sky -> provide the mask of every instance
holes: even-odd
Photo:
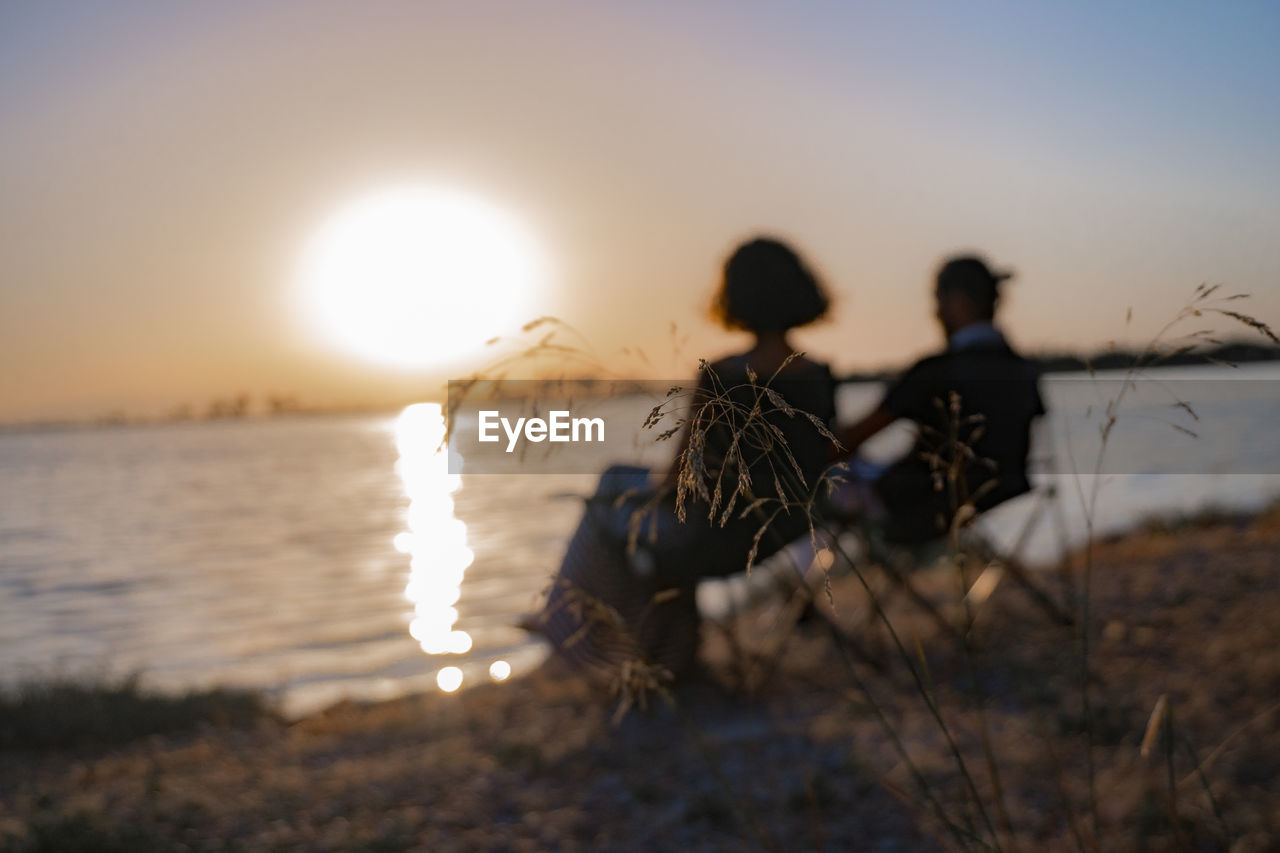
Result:
[[[761,232],[788,238],[822,274],[835,299],[833,317],[796,340],[842,370],[904,364],[940,344],[929,301],[931,276],[947,252],[976,249],[1017,272],[1000,319],[1022,350],[1093,349],[1115,339],[1140,341],[1154,332],[1202,281],[1254,294],[1246,309],[1274,325],[1280,315],[1280,7],[1270,3],[907,3],[484,2],[3,4],[0,17],[0,421],[161,412],[235,393],[291,393],[315,405],[372,405],[440,396],[443,382],[482,365],[457,353],[433,366],[398,371],[362,363],[317,336],[301,318],[293,284],[303,247],[329,215],[376,189],[438,185],[462,189],[500,207],[524,224],[548,258],[547,283],[529,298],[534,310],[566,320],[615,368],[628,370],[622,347],[642,347],[679,377],[745,341],[712,325],[707,310],[721,263],[737,242]],[[675,351],[667,331],[674,322],[689,342]]]

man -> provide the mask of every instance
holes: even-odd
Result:
[[[918,432],[912,451],[889,466],[880,476],[860,484],[859,511],[883,521],[886,538],[899,542],[920,542],[946,535],[958,509],[967,505],[979,513],[1030,489],[1026,471],[1032,421],[1044,413],[1035,365],[1013,352],[994,322],[1001,283],[1012,276],[992,271],[981,257],[968,255],[947,259],[936,276],[936,314],[947,338],[946,349],[915,364],[889,388],[877,408],[857,422],[836,433],[851,456],[865,441],[901,417],[915,422]]]

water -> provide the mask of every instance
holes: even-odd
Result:
[[[418,690],[470,685],[530,669],[546,652],[512,624],[535,605],[577,520],[580,504],[570,496],[591,491],[589,475],[449,477],[424,426],[433,413],[419,408],[403,416],[337,416],[0,434],[0,677],[142,673],[144,683],[166,690],[226,683],[263,688],[279,696],[289,713],[304,713],[343,697],[380,698]],[[1195,395],[1200,422],[1190,420],[1148,385],[1122,413],[1102,468],[1094,519],[1099,533],[1119,530],[1152,513],[1187,512],[1209,505],[1250,510],[1280,496],[1279,366],[1260,365],[1229,372],[1220,369],[1153,372],[1166,386]],[[1054,380],[1045,384],[1052,414],[1041,454],[1062,469],[1093,471],[1102,399],[1119,385]],[[1094,478],[1041,472],[1039,482],[1057,481],[1064,526],[1040,524],[1027,544],[1032,560],[1048,561],[1084,534],[1083,502],[1093,490]],[[1020,499],[996,510],[984,521],[997,538],[1013,539],[1033,502]],[[853,385],[842,392],[841,411],[853,415],[876,398],[877,388]],[[900,429],[878,438],[867,455],[892,456],[910,436]],[[1196,440],[1169,426],[1170,420],[1201,432]]]

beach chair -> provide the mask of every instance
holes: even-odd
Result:
[[[835,641],[854,658],[878,670],[884,663],[864,647],[857,627],[871,623],[895,595],[902,595],[936,624],[943,635],[961,640],[986,602],[1005,579],[1015,584],[1050,621],[1065,626],[1074,623],[1069,596],[1060,601],[1028,567],[1021,556],[1032,534],[1043,524],[1053,523],[1060,551],[1065,557],[1066,537],[1056,484],[1051,480],[1008,502],[1029,503],[1028,510],[1010,545],[1003,547],[977,525],[965,526],[953,540],[946,537],[910,545],[888,542],[874,525],[838,520],[819,524],[815,536],[794,541],[738,581],[739,589],[719,617],[707,621],[726,638],[736,659],[752,661],[749,687],[758,687],[776,667],[793,632],[804,617],[825,623]],[[852,627],[846,619],[838,624],[820,603],[825,599],[827,580],[858,573],[871,599]],[[944,597],[929,596],[916,579],[931,570],[949,572]],[[735,623],[751,612],[754,618],[747,642],[735,630]],[[1066,590],[1065,558],[1058,572]],[[754,613],[763,606],[767,614]]]
[[[983,527],[983,514],[971,516],[951,535],[908,544],[890,542],[876,524],[857,517],[841,521],[838,517],[830,526],[836,535],[852,539],[855,545],[841,549],[858,562],[845,568],[881,574],[889,583],[889,593],[902,592],[949,634],[967,631],[967,624],[1005,578],[1015,584],[1051,621],[1065,626],[1074,623],[1068,560],[1068,538],[1057,485],[1057,469],[1051,423],[1042,417],[1032,425],[1032,452],[1026,466],[1033,483],[1031,490],[1003,502],[1004,512],[1021,504],[1028,507],[1020,527],[1008,544],[1002,545]],[[1028,569],[1024,555],[1033,534],[1044,524],[1052,524],[1060,560],[1057,573],[1060,590],[1057,597]],[[951,583],[949,601],[941,602],[924,594],[914,579],[925,571],[941,564],[949,567],[958,583]],[[964,619],[947,618],[941,610],[948,604],[958,605]]]
[[[1058,499],[1056,485],[1048,483],[1012,500],[1032,502],[1032,506],[1010,546],[1001,548],[988,533],[975,525],[966,525],[953,536],[909,544],[888,542],[874,525],[856,523],[846,528],[861,546],[855,551],[864,561],[857,569],[877,571],[884,575],[891,591],[901,592],[931,617],[944,632],[953,634],[968,631],[967,623],[1006,578],[1017,586],[1051,621],[1065,626],[1073,624],[1069,603],[1060,601],[1033,577],[1022,556],[1026,545],[1036,528],[1054,517]],[[963,591],[954,602],[968,619],[947,618],[937,600],[926,595],[915,581],[915,576],[931,568],[944,568],[953,572]],[[1059,524],[1059,544],[1066,546]]]

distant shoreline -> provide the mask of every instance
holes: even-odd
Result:
[[[277,422],[320,417],[349,416],[355,417],[378,414],[395,415],[408,403],[364,406],[300,409],[282,413],[261,413],[241,415],[210,417],[171,418],[163,416],[108,417],[77,419],[62,419],[0,423],[0,435],[61,431],[69,432],[140,426],[157,427],[197,425]]]
[[[1128,369],[1137,364],[1144,368],[1187,366],[1239,365],[1280,361],[1280,347],[1236,341],[1224,343],[1213,348],[1165,355],[1147,353],[1144,361],[1142,352],[1130,349],[1109,349],[1090,355],[1063,353],[1028,354],[1044,375]],[[122,413],[75,419],[28,420],[0,423],[0,435],[18,433],[91,429],[122,426],[250,422],[318,416],[394,413],[416,400],[401,402],[346,406],[320,406],[313,408],[295,404],[291,407],[272,411],[226,413],[222,410],[207,416],[132,416]],[[846,373],[836,377],[839,384],[888,381],[900,374],[905,365]]]
[[[1136,365],[1145,368],[1187,366],[1235,365],[1280,361],[1280,347],[1242,342],[1229,342],[1207,349],[1164,355],[1153,353],[1144,354],[1138,350],[1117,348],[1104,350],[1090,355],[1066,353],[1027,353],[1028,358],[1037,364],[1042,374],[1049,374],[1117,370],[1125,370]],[[837,378],[840,383],[889,380],[898,375],[902,367],[848,373]]]

